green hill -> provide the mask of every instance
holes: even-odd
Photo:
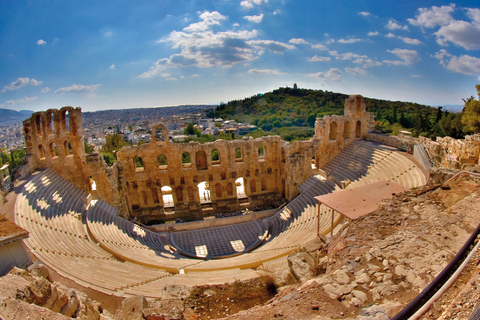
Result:
[[[241,100],[234,100],[227,103],[223,103],[209,112],[208,116],[214,118],[230,119],[255,125],[264,130],[269,131],[284,127],[313,127],[317,117],[343,113],[345,99],[350,95],[320,90],[287,88],[280,88],[268,93],[260,94]],[[415,135],[436,136],[452,135],[441,127],[441,120],[450,114],[446,111],[442,111],[442,108],[434,108],[417,103],[376,99],[364,97],[367,110],[375,113],[377,131],[398,133],[401,128],[413,130]],[[456,133],[461,133],[461,129]]]

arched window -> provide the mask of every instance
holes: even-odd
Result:
[[[356,124],[355,132],[355,136],[356,138],[360,138],[361,136],[361,121],[357,121]]]
[[[330,127],[329,138],[331,140],[336,140],[337,138],[337,123],[333,121],[333,122],[330,123]]]
[[[258,154],[259,158],[265,158],[265,149],[263,145],[259,146],[258,150]]]
[[[157,160],[159,167],[159,169],[164,170],[166,170],[168,168],[167,163],[167,158],[165,154],[160,154],[157,156]]]
[[[53,134],[55,133],[54,122],[54,116],[53,112],[49,111],[51,112],[47,113],[47,117],[49,132],[49,134]]]
[[[255,176],[258,177],[259,177],[259,169],[256,169],[255,172]]]
[[[229,196],[233,196],[233,186],[231,182],[228,182],[226,186],[227,195]]]
[[[350,139],[351,135],[351,125],[349,121],[346,121],[344,124],[344,133],[343,135],[344,139]]]
[[[183,152],[182,155],[182,164],[184,168],[188,168],[191,167],[191,157],[189,152]]]
[[[139,156],[135,156],[133,160],[134,162],[135,167],[137,172],[139,171],[143,171],[144,170],[144,166],[142,158]]]
[[[199,194],[200,202],[203,203],[211,203],[210,191],[210,187],[208,183],[209,182],[204,181],[202,182],[200,182],[197,186]]]
[[[157,190],[154,186],[152,189],[151,187],[152,199],[153,197],[153,202],[157,204],[158,202],[159,204],[159,198]]]
[[[45,157],[45,153],[44,149],[42,145],[38,145],[38,155],[40,159],[44,159]]]
[[[211,158],[212,164],[219,164],[220,162],[220,153],[218,149],[213,149],[215,150],[212,150],[211,154]]]
[[[43,132],[41,115],[37,115],[35,118],[35,122],[37,130],[37,135],[40,136],[42,135],[42,131]]]
[[[50,152],[51,157],[53,158],[58,156],[58,154],[57,147],[55,143],[51,143],[49,146]]]
[[[255,193],[256,191],[256,182],[253,178],[251,181],[250,179],[250,189],[251,193]]]
[[[67,139],[65,142],[64,140],[64,145],[65,155],[71,155],[73,154],[73,150],[72,150],[70,142]]]
[[[195,156],[196,160],[196,164],[197,170],[206,170],[207,168],[207,164],[206,155],[205,151],[201,150],[199,151],[197,151]]]
[[[261,180],[261,185],[262,191],[266,191],[267,189],[267,180],[264,176]]]
[[[215,186],[215,190],[216,196],[217,198],[221,198],[222,196],[222,190],[220,182],[219,184],[218,182]]]
[[[242,152],[241,148],[236,148],[235,151],[235,161],[237,162],[241,162],[242,160]]]

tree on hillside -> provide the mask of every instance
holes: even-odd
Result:
[[[467,131],[476,133],[480,133],[480,101],[472,97],[463,101],[465,101],[465,106],[463,115],[462,119],[462,123],[466,125]],[[476,85],[477,94],[480,100],[480,85]]]
[[[102,146],[101,151],[101,152],[104,156],[104,160],[106,161],[107,165],[111,166],[116,159],[116,152],[118,151],[125,146],[126,146],[130,145],[121,137],[123,136],[119,133],[115,133],[117,134],[111,134],[106,137],[106,141],[104,145]]]

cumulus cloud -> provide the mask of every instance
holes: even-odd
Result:
[[[345,70],[350,73],[354,75],[361,75],[363,76],[367,74],[366,70],[359,67],[353,68],[346,67]]]
[[[307,44],[307,45],[310,43],[305,40],[301,38],[293,38],[289,40],[289,43],[294,44]]]
[[[354,38],[350,39],[340,39],[336,42],[341,43],[348,44],[355,43],[363,40],[361,39],[357,39]]]
[[[37,100],[39,98],[35,96],[33,97],[25,97],[16,101],[19,103],[23,103]]]
[[[408,44],[414,45],[418,45],[423,44],[420,40],[416,39],[414,39],[406,37],[398,36],[398,38],[402,40],[404,42]]]
[[[73,84],[74,85],[72,85],[68,87],[63,87],[56,90],[55,93],[92,93],[96,91],[101,85],[102,84],[89,85],[89,86]]]
[[[115,70],[116,66],[115,68],[115,64],[112,64],[109,68],[109,69],[114,70]]]
[[[388,52],[392,53],[397,56],[400,60],[383,60],[384,63],[391,65],[410,65],[419,60],[419,56],[417,51],[414,50],[402,49],[397,48],[393,50],[388,50]]]
[[[15,104],[15,101],[11,100],[6,101],[4,104],[0,104],[0,108],[4,108],[3,107]]]
[[[327,57],[315,55],[314,57],[308,58],[307,59],[308,61],[313,62],[326,62],[331,60],[331,58],[329,57]]]
[[[16,81],[13,82],[9,85],[4,86],[4,87],[1,92],[5,92],[11,90],[15,90],[20,89],[20,88],[25,86],[29,83],[30,79],[27,77],[21,78],[23,77],[19,77]]]
[[[342,72],[340,69],[336,68],[332,68],[326,72],[321,72],[308,74],[307,76],[314,78],[316,78],[322,80],[341,81],[342,79]]]
[[[260,4],[268,2],[268,0],[243,0],[245,1],[241,1],[240,5],[244,8],[246,9],[250,9],[254,8],[255,5],[262,5]]]
[[[255,23],[260,23],[263,19],[264,15],[262,14],[258,15],[248,16],[244,16],[244,18],[250,22]]]
[[[281,71],[277,69],[271,70],[273,69],[250,69],[248,72],[248,74],[259,74],[276,75],[280,75],[287,74]]]
[[[407,25],[403,26],[399,24],[396,20],[392,19],[390,19],[386,26],[387,29],[392,30],[408,30],[408,26]]]
[[[440,6],[442,7],[433,6],[430,8],[419,8],[418,11],[419,12],[415,17],[415,19],[407,19],[410,24],[421,27],[432,28],[438,26],[443,26],[448,24],[454,20],[451,14],[455,9],[455,4],[452,3],[448,6]]]
[[[480,25],[475,20],[475,24],[465,21],[457,20],[452,22],[447,25],[441,27],[438,31],[434,33],[437,37],[437,43],[444,46],[447,46],[449,41],[468,50],[474,50],[480,48]]]
[[[251,40],[247,42],[247,43],[257,48],[262,49],[268,50],[277,53],[282,53],[288,50],[296,49],[296,47],[292,45],[272,40]]]
[[[223,20],[227,19],[227,17],[222,15],[218,12],[217,11],[211,12],[206,11],[201,14],[200,15],[200,19],[201,17],[202,21],[196,23],[190,24],[187,28],[186,26],[183,30],[187,32],[194,32],[205,31],[209,29],[212,25],[221,25],[220,21]]]
[[[352,52],[342,53],[344,54],[339,54],[335,51],[331,51],[330,53],[331,55],[336,57],[337,60],[345,60],[362,59],[366,59],[369,58],[365,55],[360,55]]]
[[[323,50],[327,50],[329,49],[325,46],[320,44],[316,44],[311,46],[313,48],[311,49]]]
[[[49,87],[45,87],[42,89],[42,93],[46,93],[50,91],[51,89]]]
[[[363,11],[361,12],[360,12],[357,14],[364,16],[368,16],[371,14],[369,12]]]
[[[352,61],[357,64],[361,64],[364,68],[377,66],[381,66],[382,64],[382,63],[369,58],[365,59],[366,58],[359,58]]]
[[[379,35],[379,32],[377,31],[373,31],[375,32],[370,32],[366,35],[371,36],[375,36]]]
[[[479,58],[467,55],[456,56],[449,54],[446,50],[442,49],[434,55],[444,67],[448,70],[452,72],[468,75],[476,75],[480,81],[480,60]]]
[[[32,86],[37,86],[43,83],[43,81],[38,81],[34,79],[32,79],[31,78],[30,83]]]
[[[46,44],[46,41],[42,40],[44,39],[39,39],[36,43],[41,46]]]

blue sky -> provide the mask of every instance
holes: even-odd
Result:
[[[296,83],[299,87],[362,95],[375,98],[418,102],[434,106],[462,103],[461,99],[476,95],[475,84],[480,83],[480,11],[478,1],[423,1],[243,0],[189,1],[175,0],[147,1],[139,0],[29,1],[0,1],[0,108],[42,110],[70,105],[88,111],[109,109],[191,104],[216,104],[246,97]]]

